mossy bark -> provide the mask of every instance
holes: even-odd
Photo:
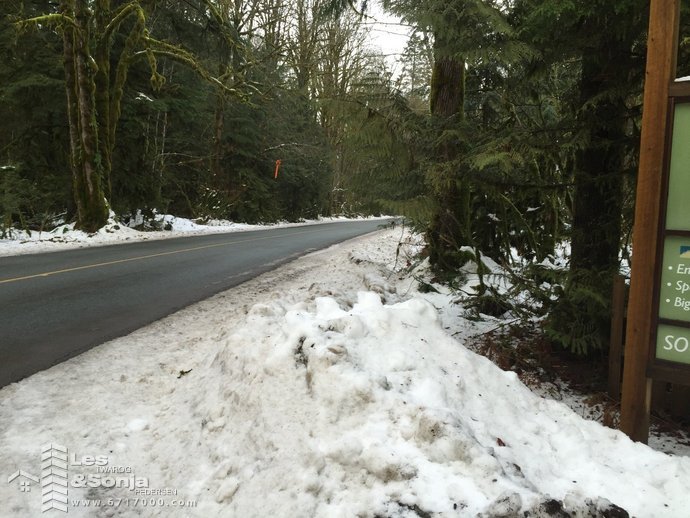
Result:
[[[63,36],[63,53],[65,72],[73,183],[74,193],[77,210],[77,227],[88,232],[94,232],[106,223],[108,216],[108,209],[102,185],[103,172],[98,139],[98,126],[96,120],[95,85],[94,79],[95,71],[94,63],[89,51],[89,12],[86,0],[63,0],[61,7],[62,13],[74,20],[74,25],[66,24]]]
[[[63,50],[65,71],[74,195],[77,208],[77,227],[92,232],[102,227],[107,221],[109,208],[106,200],[112,195],[111,177],[115,135],[121,112],[121,102],[130,65],[145,35],[145,14],[136,0],[123,5],[113,13],[110,0],[96,0],[95,4],[87,0],[62,0],[60,6],[66,21],[63,26]],[[133,19],[133,24],[127,35],[113,75],[111,71],[111,52],[113,35],[126,19]],[[150,49],[146,55],[152,70],[152,83],[155,89],[162,84],[163,78],[156,72],[156,61]]]
[[[461,143],[441,138],[437,154],[439,166],[433,177],[433,193],[436,200],[436,207],[427,234],[431,263],[438,273],[448,273],[457,270],[466,260],[459,250],[460,246],[471,244],[471,198],[470,187],[463,180],[460,173],[451,163],[458,158]],[[431,114],[437,122],[439,136],[462,121],[464,117],[465,85],[465,61],[454,56],[443,55],[437,50],[446,46],[439,40],[432,74],[430,100]]]
[[[112,194],[112,184],[111,175],[113,147],[109,139],[110,103],[110,71],[109,38],[98,38],[95,48],[94,57],[96,65],[95,82],[95,92],[96,112],[98,116],[98,131],[99,147],[101,154],[101,159],[103,170],[105,194],[109,199]],[[107,26],[110,13],[110,0],[98,0],[94,18],[97,33],[103,34]]]
[[[431,83],[430,102],[431,115],[446,119],[453,117],[463,119],[464,115],[465,83],[465,61],[456,57],[437,55],[434,63]]]

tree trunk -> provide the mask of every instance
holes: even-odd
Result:
[[[584,49],[580,85],[580,124],[588,134],[587,144],[576,154],[574,180],[575,184],[569,280],[565,292],[552,312],[549,324],[551,334],[561,343],[577,353],[587,355],[607,349],[610,327],[610,300],[613,276],[618,270],[621,235],[623,196],[623,177],[629,141],[626,136],[627,110],[624,97],[630,70],[630,45],[613,35],[603,38],[602,48]]]
[[[450,142],[446,139],[441,139],[443,143],[437,151],[438,162],[440,166],[435,173],[433,194],[436,200],[436,207],[427,235],[431,263],[435,270],[440,273],[455,271],[464,264],[463,254],[459,251],[460,246],[472,244],[471,227],[470,188],[453,167],[442,166],[456,159],[459,153],[458,142]],[[454,57],[441,55],[436,52],[431,83],[430,106],[432,116],[437,120],[439,135],[464,119],[465,78],[465,61]],[[442,45],[437,39],[437,49]]]
[[[107,199],[112,197],[112,180],[111,176],[113,143],[109,140],[110,108],[110,55],[108,38],[99,38],[96,47],[94,56],[97,67],[94,79],[95,83],[95,108],[98,115],[98,139],[103,171],[105,192]],[[98,0],[95,16],[96,24],[96,31],[103,33],[107,27],[110,15],[110,0]]]
[[[453,117],[460,119],[464,118],[465,78],[465,62],[454,57],[442,56],[437,56],[435,60],[431,82],[430,107],[432,115],[438,117],[445,119]]]
[[[227,188],[226,181],[224,177],[222,164],[224,157],[224,148],[223,141],[225,126],[225,112],[227,103],[224,92],[219,88],[217,88],[216,97],[214,119],[214,126],[211,157],[210,164],[210,169],[212,180],[212,185],[217,188]],[[221,75],[222,75],[225,67],[221,66]]]
[[[108,210],[102,186],[102,168],[98,145],[98,131],[95,114],[95,91],[93,61],[89,52],[89,14],[86,0],[63,0],[62,11],[75,20],[75,27],[67,25],[64,31],[64,60],[72,168],[74,193],[77,210],[77,227],[88,232],[95,232],[107,222]]]
[[[579,152],[576,159],[574,210],[571,255],[571,270],[587,270],[601,272],[612,272],[617,271],[621,237],[621,216],[623,200],[623,174],[625,155],[625,136],[626,108],[622,100],[608,99],[597,104],[586,123],[591,129],[588,146]],[[590,55],[584,57],[581,86],[581,101],[583,105],[602,92],[609,90],[616,85],[607,82],[612,71],[602,71],[600,61]]]

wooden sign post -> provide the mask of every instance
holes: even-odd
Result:
[[[664,171],[667,141],[670,90],[675,77],[679,35],[680,0],[651,0],[640,156],[635,212],[635,224],[633,232],[633,262],[626,333],[626,341],[621,408],[621,429],[634,440],[644,442],[648,441],[652,374],[649,369],[652,343],[656,344],[659,305],[652,302],[659,299],[658,287],[659,243],[662,215],[666,200],[662,200]]]

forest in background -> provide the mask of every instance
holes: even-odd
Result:
[[[111,209],[125,221],[140,209],[206,220],[214,218],[254,223],[338,215],[394,213],[407,216],[427,233],[427,253],[438,278],[450,283],[467,260],[481,265],[482,254],[509,266],[518,256],[531,264],[520,270],[518,286],[529,288],[549,317],[546,330],[553,340],[582,355],[605,352],[608,336],[611,282],[630,249],[649,5],[643,0],[572,2],[556,0],[382,0],[382,5],[410,28],[411,36],[395,77],[377,51],[367,46],[367,5],[346,0],[0,0],[0,235],[5,236],[14,228],[47,229],[61,221],[76,221],[78,227],[92,232],[104,224]],[[482,281],[474,294],[481,312],[500,314],[508,309],[506,299]],[[540,264],[566,242],[570,251],[568,272],[552,270]],[[690,45],[682,39],[678,76],[690,75]],[[684,2],[681,34],[690,34],[690,6]],[[539,290],[546,279],[558,287],[556,292]]]

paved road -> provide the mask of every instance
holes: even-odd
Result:
[[[52,366],[104,342],[126,334],[200,300],[232,287],[301,255],[378,229],[385,221],[364,221],[326,224],[238,233],[209,235],[132,243],[51,253],[0,258],[0,387]]]

